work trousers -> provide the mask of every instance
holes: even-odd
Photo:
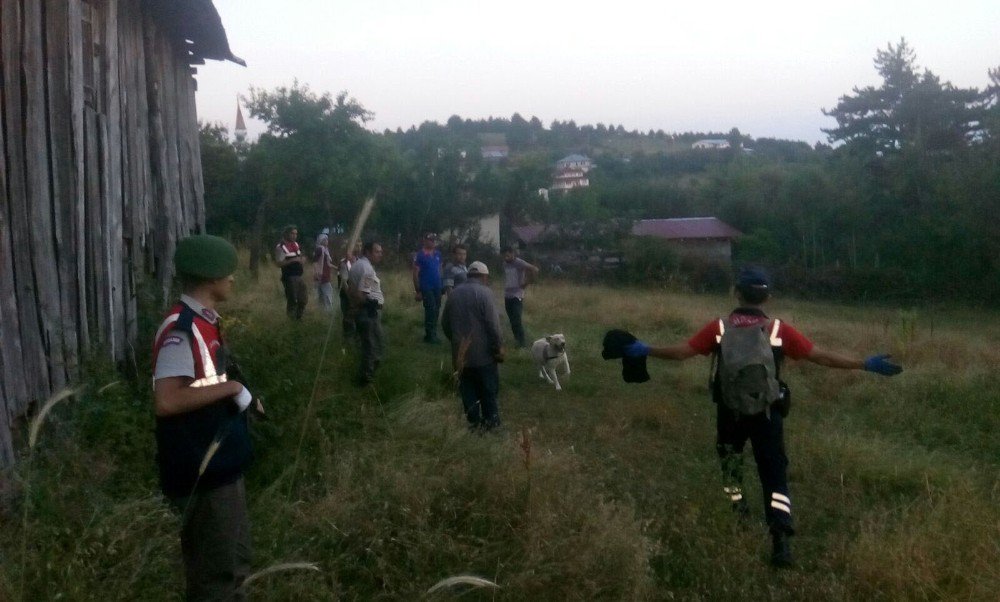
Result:
[[[500,425],[498,402],[499,384],[499,377],[498,366],[495,362],[486,366],[464,368],[460,376],[459,385],[459,390],[470,429],[476,429],[489,430]]]
[[[523,307],[523,303],[522,299],[516,298],[505,298],[505,308],[517,346],[520,348],[526,347],[525,333],[522,322]]]
[[[301,276],[287,276],[282,279],[286,300],[286,311],[289,317],[296,320],[301,319],[308,300],[308,292],[306,284]]]
[[[423,287],[421,290],[422,301],[424,309],[424,323],[425,331],[424,342],[434,342],[439,340],[437,332],[438,319],[441,306],[441,299],[442,293],[440,288]]]
[[[182,516],[181,544],[186,580],[186,598],[189,602],[245,600],[246,596],[239,589],[250,572],[252,553],[244,481],[242,477],[233,483],[180,498],[174,498],[172,502]]]
[[[785,451],[783,437],[783,418],[778,411],[763,412],[752,415],[741,415],[719,403],[717,407],[717,450],[722,466],[724,489],[733,503],[742,503],[743,449],[748,438],[751,443],[759,477],[762,487],[766,521],[772,532],[793,533],[791,507],[787,478],[788,460]]]
[[[355,320],[356,314],[351,307],[350,300],[345,289],[341,288],[339,291],[339,295],[342,318],[342,328],[345,341],[354,336],[356,331]]]
[[[369,307],[362,307],[357,314],[355,321],[360,352],[360,377],[362,381],[368,382],[374,378],[374,374],[380,363],[384,350],[384,338],[381,323],[381,310]]]
[[[324,310],[331,311],[333,310],[333,284],[330,282],[318,282],[317,287],[318,301],[320,305]]]

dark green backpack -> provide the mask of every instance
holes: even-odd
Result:
[[[767,324],[748,327],[734,327],[730,320],[719,320],[722,331],[713,386],[715,401],[742,415],[752,415],[769,410],[770,406],[781,398],[781,387],[779,383],[775,358]]]

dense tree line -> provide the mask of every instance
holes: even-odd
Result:
[[[905,39],[877,52],[874,63],[882,85],[853,89],[825,113],[837,122],[827,133],[830,145],[752,137],[738,131],[676,133],[627,131],[623,126],[554,121],[546,127],[536,116],[472,120],[454,116],[445,123],[427,122],[409,129],[376,133],[364,127],[371,115],[356,101],[344,95],[315,94],[302,84],[270,91],[252,90],[247,105],[252,115],[268,123],[268,131],[253,144],[231,144],[219,126],[204,126],[202,136],[210,226],[262,247],[284,222],[295,221],[307,232],[338,223],[347,225],[365,197],[375,194],[380,201],[372,225],[389,244],[401,249],[413,245],[421,231],[468,227],[484,214],[500,211],[506,224],[539,221],[598,232],[595,244],[610,244],[603,231],[621,232],[623,220],[716,215],[747,234],[737,244],[737,261],[770,265],[784,288],[811,294],[892,299],[955,299],[996,304],[1000,299],[1000,226],[993,217],[1000,206],[1000,68],[988,72],[985,89],[955,87],[918,63]],[[589,189],[543,199],[537,191],[550,185],[554,161],[574,151],[596,159]],[[500,143],[510,148],[510,156],[501,162],[483,159],[480,148]],[[729,140],[728,150],[695,150],[690,144],[703,137]]]

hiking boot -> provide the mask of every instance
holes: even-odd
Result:
[[[784,531],[777,531],[772,533],[772,537],[773,549],[771,559],[771,565],[777,568],[790,568],[793,564],[793,559],[790,547],[790,535]]]

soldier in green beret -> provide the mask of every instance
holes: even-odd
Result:
[[[246,411],[254,399],[244,384],[227,377],[227,355],[216,306],[231,296],[237,260],[236,249],[225,239],[207,235],[193,235],[178,242],[174,262],[183,293],[157,330],[153,350],[153,376],[156,423],[157,461],[162,491],[181,514],[181,542],[186,578],[187,600],[222,600],[243,599],[240,588],[250,569],[251,547],[243,473],[251,463],[252,451]],[[208,449],[218,447],[210,457]]]

